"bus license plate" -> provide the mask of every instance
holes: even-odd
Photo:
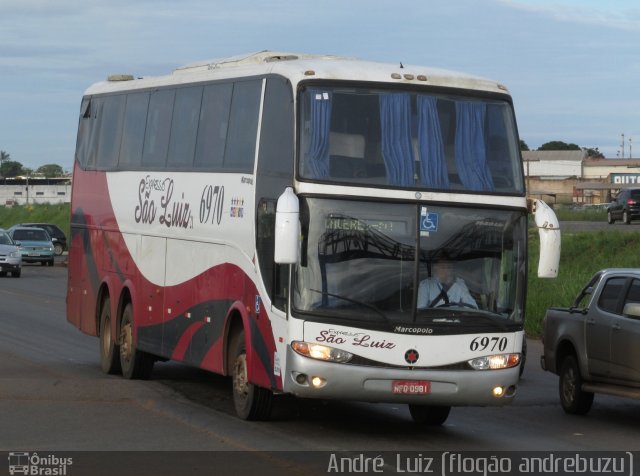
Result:
[[[430,393],[431,389],[430,387],[431,383],[430,381],[415,381],[397,380],[392,381],[392,394],[415,395],[425,395]]]

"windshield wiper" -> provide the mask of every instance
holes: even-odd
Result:
[[[310,291],[315,292],[324,296],[334,297],[334,298],[343,300],[372,310],[384,319],[385,322],[389,322],[389,321],[386,315],[376,307],[374,305],[343,296],[327,292],[321,291],[314,289],[309,289]]]

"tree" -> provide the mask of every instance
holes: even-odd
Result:
[[[524,140],[520,139],[519,143],[520,147],[520,151],[529,151],[530,149],[529,147]]]
[[[41,174],[45,177],[59,177],[63,175],[63,170],[61,166],[57,164],[47,164],[39,167],[36,171],[36,173]]]
[[[10,154],[3,150],[0,150],[0,165],[6,161],[8,161],[10,157]]]
[[[23,168],[22,164],[16,161],[3,161],[0,167],[0,175],[4,177],[14,177],[18,176],[22,174]]]
[[[543,144],[536,150],[541,151],[549,151],[570,150],[582,150],[581,147],[576,144],[572,143],[568,144],[562,141],[553,141]]]
[[[586,152],[588,157],[590,158],[597,159],[603,159],[606,157],[599,151],[598,147],[594,148],[584,148],[585,152]]]

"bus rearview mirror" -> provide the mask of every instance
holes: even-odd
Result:
[[[559,222],[554,212],[544,201],[537,199],[529,199],[529,208],[534,216],[537,229],[538,227],[540,242],[540,253],[538,271],[538,277],[543,278],[556,278],[558,274],[560,257],[561,241]]]
[[[293,264],[298,261],[300,229],[299,220],[299,202],[291,187],[287,187],[281,196],[278,198],[276,211],[275,232],[275,240],[274,261],[279,264]]]

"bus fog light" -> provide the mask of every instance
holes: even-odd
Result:
[[[475,358],[468,361],[468,364],[475,370],[492,370],[510,368],[516,366],[520,363],[520,353],[511,353],[509,354],[500,354]]]
[[[300,373],[295,376],[295,380],[298,384],[302,385],[306,385],[308,383],[307,380],[307,375],[305,374]]]
[[[324,378],[316,376],[315,376],[311,378],[311,382],[313,387],[318,388],[322,387],[326,384],[326,380]]]
[[[322,345],[298,341],[292,341],[291,346],[296,353],[308,357],[319,360],[341,363],[345,363],[351,360],[353,356],[352,354],[346,351]]]
[[[498,386],[497,386],[493,388],[492,392],[494,397],[502,397],[504,394],[504,387]]]

